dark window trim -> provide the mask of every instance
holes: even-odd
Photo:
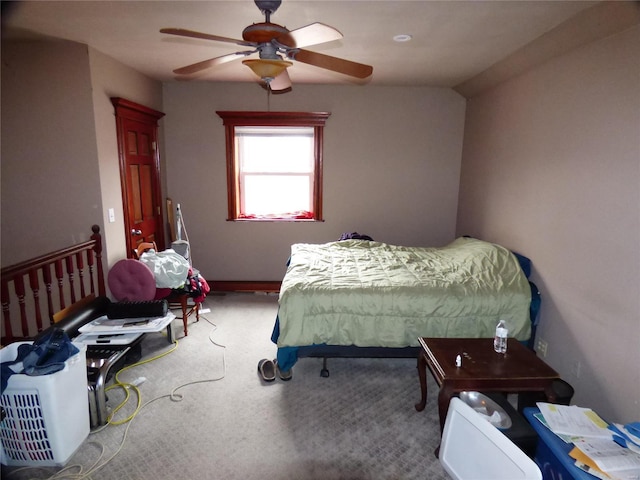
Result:
[[[228,221],[299,221],[306,222],[323,221],[322,205],[323,201],[322,191],[323,179],[323,134],[326,121],[331,114],[330,112],[268,112],[246,111],[215,111],[223,120],[225,131],[227,175]],[[309,126],[314,127],[315,158],[314,191],[314,219],[240,219],[240,207],[238,197],[238,175],[236,170],[235,153],[235,126]]]

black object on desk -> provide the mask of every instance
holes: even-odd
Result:
[[[165,300],[153,300],[151,301],[121,302],[113,302],[108,305],[106,314],[109,319],[121,319],[141,317],[163,317],[167,315],[168,311],[168,302]]]

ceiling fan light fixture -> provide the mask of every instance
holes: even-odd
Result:
[[[260,78],[268,82],[275,78],[283,72],[289,67],[293,65],[293,63],[289,61],[283,60],[257,59],[248,59],[241,62],[250,68]]]

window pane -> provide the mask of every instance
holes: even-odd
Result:
[[[289,214],[300,211],[312,211],[310,185],[310,179],[306,176],[287,176],[271,175],[267,176],[255,175],[245,175],[244,180],[244,185],[240,187],[243,193],[244,207],[241,214],[248,215],[278,215]]]
[[[224,122],[226,137],[228,205],[228,220],[305,220],[322,221],[322,199],[323,131],[329,112],[253,112],[217,111]]]
[[[275,173],[279,172],[306,173],[312,172],[314,164],[314,133],[313,128],[306,127],[277,129],[273,127],[237,127],[236,133],[239,163],[241,171],[255,173]]]

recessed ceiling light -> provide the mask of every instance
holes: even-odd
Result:
[[[402,43],[403,42],[407,42],[411,40],[412,38],[413,37],[409,34],[398,34],[393,37],[393,40],[396,42]]]

